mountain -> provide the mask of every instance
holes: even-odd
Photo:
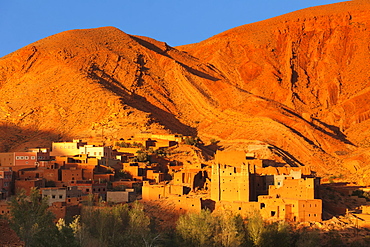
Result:
[[[0,147],[3,151],[12,150],[38,145],[46,145],[52,141],[76,138],[91,138],[109,140],[127,137],[143,131],[163,133],[169,132],[187,135],[197,135],[206,141],[212,138],[218,140],[225,148],[244,149],[257,142],[270,145],[270,149],[284,161],[299,166],[310,166],[321,175],[344,174],[367,183],[370,155],[370,100],[369,39],[370,3],[366,1],[352,1],[306,9],[260,22],[238,27],[217,35],[199,43],[178,47],[171,47],[164,43],[145,37],[129,35],[113,27],[68,31],[51,36],[31,44],[0,59],[0,122]]]

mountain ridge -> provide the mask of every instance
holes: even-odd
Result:
[[[369,24],[366,15],[361,19],[360,13],[369,11],[360,7],[370,3],[358,1],[310,8],[257,23],[235,28],[198,43],[179,47],[171,47],[165,43],[146,37],[127,34],[113,27],[73,30],[60,33],[33,43],[0,59],[0,115],[2,138],[0,142],[4,150],[12,150],[34,145],[45,145],[54,140],[63,140],[71,137],[103,139],[107,141],[131,136],[143,131],[163,133],[171,132],[187,135],[198,135],[205,141],[212,138],[219,140],[230,148],[247,149],[248,143],[240,140],[257,140],[269,144],[294,158],[298,165],[310,166],[322,175],[358,171],[364,172],[368,170],[368,149],[366,145],[369,135],[370,102],[366,99],[370,91],[366,61],[370,59],[365,46],[368,36],[365,31]],[[309,18],[329,10],[339,16]],[[33,136],[38,136],[33,142],[27,133],[31,128]],[[13,138],[28,136],[15,142],[8,142]],[[304,20],[295,20],[301,13],[305,13]],[[344,6],[352,9],[343,10]],[[327,18],[331,20],[328,27]]]

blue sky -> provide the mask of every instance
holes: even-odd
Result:
[[[171,46],[175,46],[199,42],[219,33],[238,26],[259,21],[308,7],[333,3],[343,1],[327,0],[282,0],[278,1],[266,0],[143,0],[67,0],[60,1],[56,0],[0,0],[0,57],[45,37],[64,31],[74,29],[94,28],[105,26],[114,26],[129,34],[142,35],[166,42]]]

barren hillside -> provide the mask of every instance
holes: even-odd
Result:
[[[73,138],[103,138],[107,140],[129,136],[141,131],[170,132],[188,135],[198,135],[205,140],[212,138],[220,140],[220,144],[234,148],[246,148],[250,140],[257,140],[271,145],[299,165],[311,166],[322,174],[357,172],[361,178],[366,173],[370,142],[369,61],[369,38],[370,5],[365,1],[354,1],[302,10],[261,22],[235,28],[199,43],[175,48],[149,38],[129,35],[113,27],[82,30],[72,30],[54,35],[29,45],[0,59],[0,135],[0,146],[3,151],[21,149],[28,146],[47,145],[52,141]]]

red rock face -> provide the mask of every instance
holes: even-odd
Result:
[[[370,8],[369,1],[353,1],[306,9],[258,23],[238,27],[199,43],[178,48],[212,64],[234,85],[258,96],[276,101],[290,108],[305,119],[317,130],[345,143],[352,143],[348,148],[366,147],[369,139],[369,93],[370,73],[367,68],[370,58],[369,48]],[[296,129],[310,140],[320,142],[318,146],[328,153],[343,154],[348,153],[345,149],[346,144],[335,145],[325,137],[325,142],[311,135],[315,132]],[[364,160],[357,160],[363,165]],[[292,123],[284,123],[290,127]]]
[[[251,140],[258,140],[272,145],[288,160],[299,165],[308,165],[322,173],[348,173],[348,169],[360,173],[365,171],[368,158],[366,152],[370,133],[369,129],[370,103],[368,99],[370,78],[369,61],[369,36],[370,6],[367,2],[354,1],[307,9],[261,22],[232,29],[199,43],[175,48],[149,38],[128,35],[113,27],[67,31],[39,41],[0,59],[0,117],[3,124],[0,128],[3,138],[2,149],[14,149],[49,143],[53,140],[79,137],[88,138],[118,138],[132,135],[141,131],[164,132],[168,131],[222,140],[224,144],[242,148]]]
[[[341,125],[346,130],[355,122],[366,121],[369,104],[361,101],[366,98],[370,72],[365,67],[369,62],[369,38],[368,31],[370,19],[368,8],[370,3],[353,1],[307,9],[261,22],[235,28],[197,44],[186,46],[179,48],[215,65],[234,85],[260,96],[278,101],[292,108],[301,114],[306,112],[317,118],[324,119],[330,124]]]

